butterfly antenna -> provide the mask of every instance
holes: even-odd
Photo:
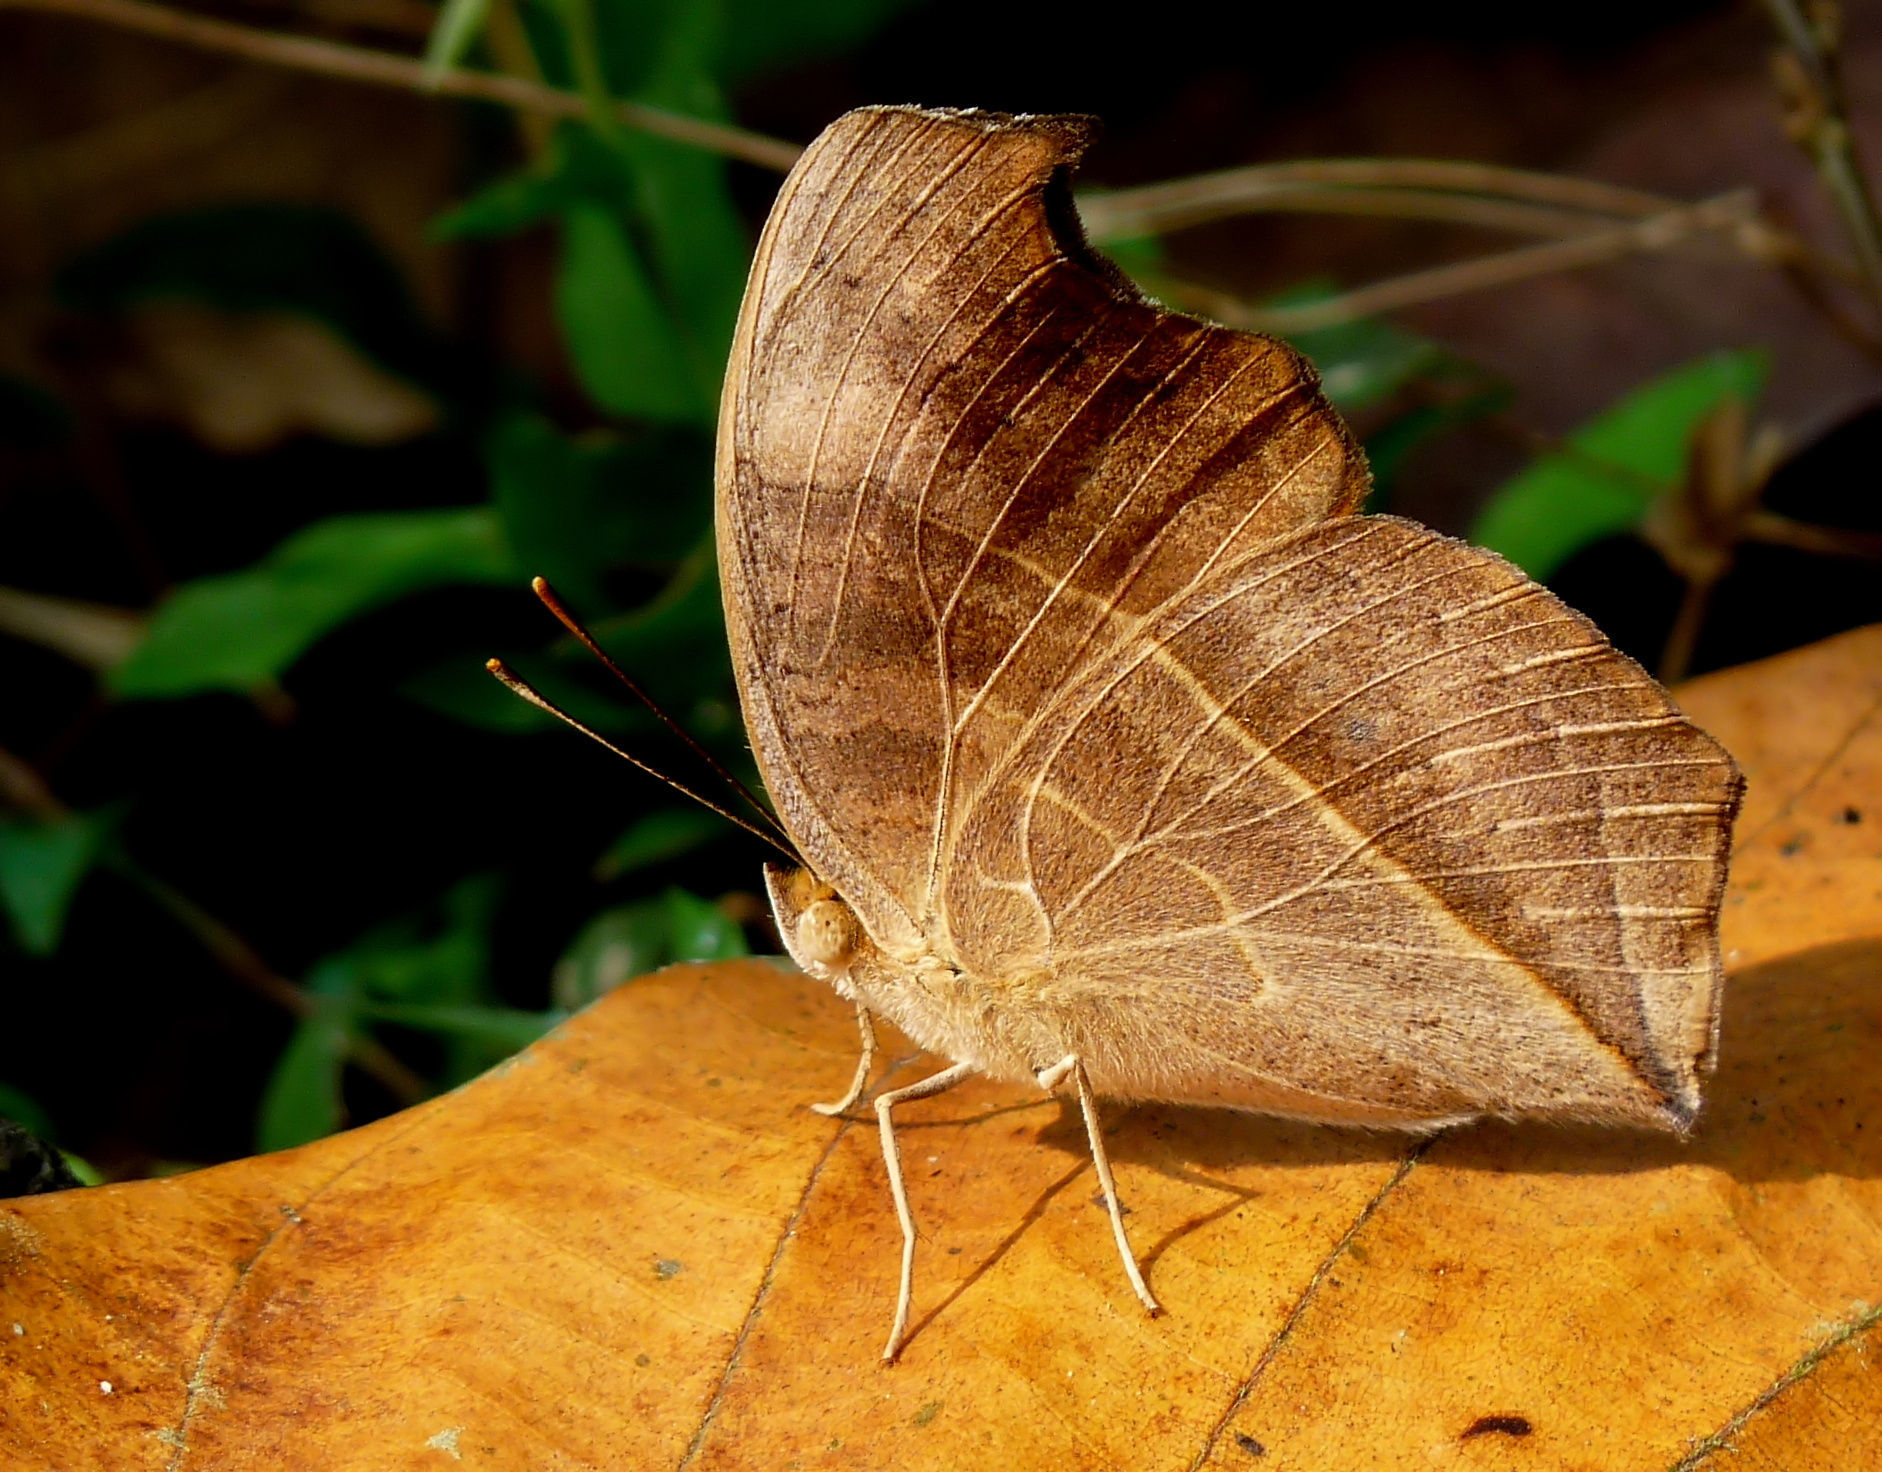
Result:
[[[531,583],[532,589],[543,604],[617,679],[752,809],[767,826],[788,843],[788,835],[775,815],[731,772],[682,726],[665,712],[640,685],[627,674],[572,614],[546,579],[536,576]]]
[[[554,716],[628,762],[777,849],[795,864],[802,864],[802,858],[780,836],[759,827],[742,816],[707,798],[613,743],[592,728],[564,711],[533,688],[498,658],[486,660],[486,668],[511,691],[538,708]]]

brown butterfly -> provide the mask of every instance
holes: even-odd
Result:
[[[908,1324],[915,1237],[891,1123],[892,1107],[979,1074],[1075,1091],[1126,1270],[1144,1305],[1157,1309],[1127,1242],[1094,1106],[1097,1095],[1224,1106],[1354,1124],[1427,1128],[1484,1115],[1538,1115],[1685,1131],[1714,1058],[1720,976],[1716,924],[1740,779],[1729,757],[1590,624],[1502,559],[1394,517],[1357,515],[1369,483],[1363,457],[1306,363],[1285,344],[1161,310],[1084,243],[1067,183],[1091,130],[1079,119],[872,107],[843,116],[807,151],[786,182],[758,246],[725,388],[718,446],[717,537],[735,671],[757,760],[804,867],[767,873],[781,934],[796,962],[856,1006],[864,1054],[841,1110],[863,1093],[879,1014],[951,1066],[874,1101],[905,1245],[890,1359]]]

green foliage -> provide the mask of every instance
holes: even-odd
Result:
[[[654,866],[691,851],[725,832],[723,819],[704,809],[691,806],[657,809],[637,819],[595,863],[595,876],[604,882]]]
[[[1470,539],[1503,554],[1536,579],[1546,579],[1577,551],[1602,538],[1635,530],[1657,499],[1673,487],[1684,467],[1691,433],[1702,419],[1728,397],[1752,402],[1762,390],[1768,371],[1768,355],[1758,351],[1712,353],[1646,383],[1569,436],[1564,451],[1545,456],[1493,493],[1471,529]]]
[[[57,818],[15,817],[0,819],[0,905],[6,912],[20,947],[31,955],[51,955],[58,947],[69,907],[79,886],[99,858],[114,818],[105,814],[72,813]]]
[[[285,1149],[325,1136],[340,1127],[344,1117],[341,1090],[341,1071],[356,1025],[358,978],[353,968],[342,958],[316,967],[305,988],[316,1001],[316,1014],[297,1025],[265,1088],[257,1120],[256,1145],[261,1152]]]
[[[640,248],[617,216],[601,205],[583,202],[571,206],[563,214],[563,251],[554,295],[558,319],[578,374],[593,399],[611,414],[706,424],[711,407],[700,385],[681,367],[686,360],[677,327],[657,291]]]
[[[457,66],[471,49],[488,19],[491,0],[444,0],[427,42],[425,60],[428,72],[435,75]]]
[[[23,1091],[4,1083],[0,1083],[0,1116],[11,1120],[39,1138],[49,1140],[56,1138],[52,1118],[37,1101]]]
[[[435,916],[410,916],[375,929],[312,967],[304,988],[317,1005],[314,1015],[301,1022],[277,1064],[265,1092],[256,1138],[260,1150],[283,1149],[330,1133],[343,1120],[342,1070],[377,1025],[394,1025],[435,1035],[443,1042],[445,1061],[440,1082],[445,1088],[463,1082],[515,1050],[536,1040],[562,1017],[558,1012],[534,1012],[503,1006],[495,996],[490,964],[490,929],[500,888],[495,876],[480,876],[459,882],[440,902]]]
[[[679,889],[671,887],[660,896],[607,910],[593,918],[571,943],[555,970],[552,992],[559,1007],[573,1011],[636,976],[680,961],[729,959],[748,954],[741,928],[714,904]]]
[[[1381,319],[1370,318],[1289,334],[1290,343],[1313,362],[1319,372],[1323,393],[1345,413],[1352,414],[1373,407],[1416,379],[1431,375],[1455,362],[1440,346]],[[1312,282],[1272,298],[1268,304],[1281,309],[1315,304],[1339,294],[1330,282]]]
[[[337,516],[298,532],[250,569],[203,578],[182,587],[158,610],[144,639],[109,675],[112,692],[123,698],[171,697],[214,690],[248,691],[278,678],[317,639],[344,623],[401,596],[448,584],[509,584],[521,579],[496,515],[487,508]]]

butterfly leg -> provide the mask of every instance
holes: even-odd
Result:
[[[892,1328],[883,1356],[884,1362],[891,1362],[897,1357],[906,1331],[912,1300],[912,1282],[916,1229],[908,1203],[899,1154],[891,1119],[891,1111],[897,1104],[939,1094],[963,1081],[975,1071],[971,1064],[960,1063],[914,1084],[882,1094],[875,1101],[882,1147],[893,1197],[904,1238],[897,1308]]]
[[[1037,1074],[1038,1083],[1050,1093],[1069,1075],[1073,1080],[1086,1127],[1096,1172],[1109,1212],[1118,1249],[1128,1277],[1138,1297],[1153,1316],[1160,1311],[1160,1307],[1145,1283],[1122,1222],[1122,1210],[1107,1154],[1102,1139],[1095,1096],[1082,1063],[1075,1053]]]
[[[876,1050],[876,1040],[870,1016],[865,1008],[858,1004],[856,1014],[860,1034],[862,1051],[851,1086],[841,1099],[833,1103],[813,1103],[808,1106],[814,1112],[828,1116],[840,1115],[856,1103],[866,1086]]]

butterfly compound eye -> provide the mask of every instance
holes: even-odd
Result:
[[[796,925],[796,955],[800,962],[840,970],[845,968],[853,957],[859,938],[859,929],[853,913],[842,900],[827,898],[810,903],[799,916]]]

